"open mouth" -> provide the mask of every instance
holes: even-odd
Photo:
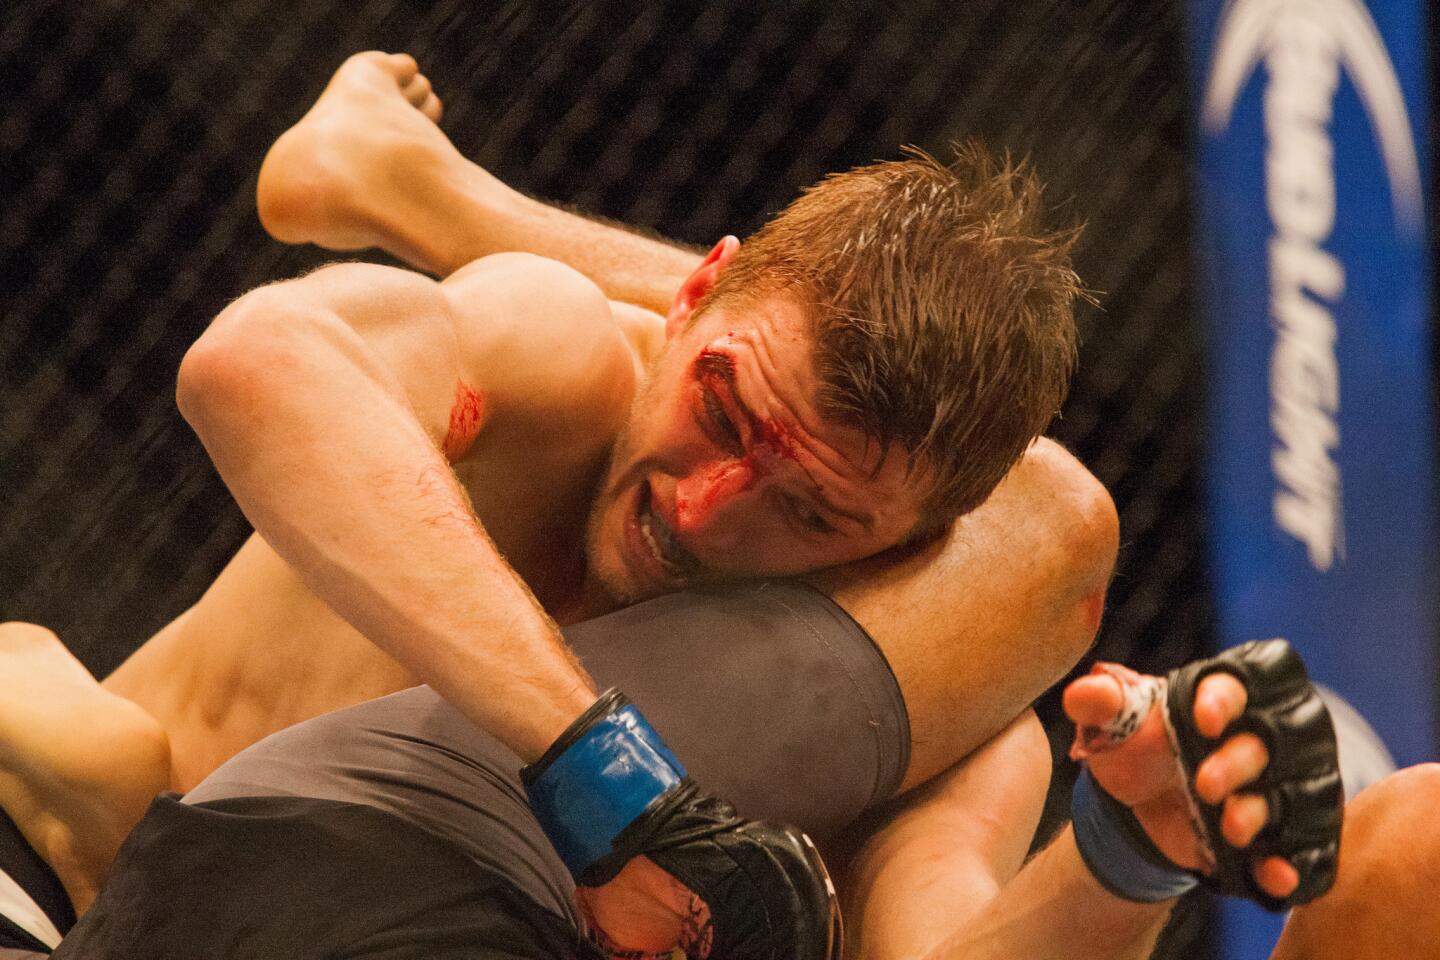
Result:
[[[636,513],[637,525],[645,544],[661,569],[671,576],[678,578],[686,578],[699,570],[700,563],[679,541],[675,533],[662,518],[653,512],[651,501],[652,492],[649,482],[644,482],[641,487]]]

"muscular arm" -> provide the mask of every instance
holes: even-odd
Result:
[[[502,265],[486,261],[439,284],[410,273],[359,264],[327,268],[303,279],[254,291],[229,306],[183,360],[177,400],[248,518],[316,594],[373,641],[526,758],[534,759],[595,697],[589,680],[572,660],[555,627],[482,530],[440,447],[450,430],[457,397],[482,398],[486,432],[518,409],[538,408],[537,420],[562,399],[571,403],[597,381],[630,375],[630,360],[617,333],[613,349],[593,340],[587,352],[570,341],[551,319],[569,309],[596,330],[605,327],[582,314],[605,309],[595,288],[559,267],[524,258]],[[598,422],[621,413],[623,401],[591,413]]]
[[[898,816],[868,842],[856,863],[849,894],[852,943],[863,960],[898,960],[923,956],[932,960],[1041,960],[1061,956],[1071,960],[1144,960],[1169,913],[1169,904],[1145,905],[1126,902],[1107,893],[1095,882],[1080,859],[1069,828],[1027,864],[1023,860],[1043,805],[1050,764],[1048,747],[1038,721],[1028,711],[1000,735],[920,791]]]

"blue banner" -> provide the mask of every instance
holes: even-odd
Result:
[[[1401,765],[1436,758],[1436,536],[1424,191],[1426,158],[1425,4],[1410,0],[1191,0],[1190,9],[1199,123],[1197,197],[1200,260],[1211,343],[1210,530],[1223,645],[1278,635],[1295,642],[1317,678],[1342,692],[1371,721]],[[1280,921],[1243,907],[1226,907],[1225,955],[1240,960],[1267,957]]]

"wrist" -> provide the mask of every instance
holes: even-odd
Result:
[[[636,835],[635,827],[644,815],[686,791],[686,771],[634,705],[614,688],[605,692],[561,734],[535,762],[521,769],[522,782],[537,820],[576,881],[591,886],[608,881],[645,844],[646,837]]]
[[[1092,777],[1088,768],[1083,768],[1072,795],[1072,824],[1076,846],[1087,869],[1100,885],[1119,898],[1139,903],[1154,903],[1180,896],[1198,884],[1195,875],[1172,862],[1154,845],[1131,811],[1104,790]]]

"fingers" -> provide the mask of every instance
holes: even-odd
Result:
[[[1274,897],[1282,899],[1294,892],[1299,885],[1300,877],[1295,867],[1283,858],[1272,856],[1266,858],[1253,867],[1253,876],[1263,891]]]
[[[1195,791],[1200,798],[1209,804],[1218,804],[1241,787],[1254,781],[1264,770],[1269,758],[1263,742],[1255,734],[1244,733],[1230,738],[1218,749],[1202,762],[1195,776]]]
[[[1078,726],[1100,726],[1110,723],[1123,707],[1124,696],[1120,683],[1116,678],[1101,674],[1092,674],[1073,681],[1065,690],[1062,699],[1063,707],[1068,717]]]
[[[1218,738],[1224,731],[1226,727],[1243,713],[1248,699],[1247,691],[1241,682],[1230,673],[1214,673],[1203,679],[1196,689],[1194,708],[1195,723],[1200,733],[1207,738]]]
[[[428,119],[437,124],[440,122],[443,112],[443,105],[440,99],[432,92],[421,105],[419,109]]]
[[[1268,804],[1263,796],[1249,794],[1226,797],[1221,818],[1221,828],[1225,841],[1238,849],[1246,848],[1265,825],[1268,819]]]
[[[1256,795],[1234,795],[1226,797],[1221,820],[1221,830],[1226,842],[1238,849],[1243,849],[1251,844],[1268,821],[1268,804],[1263,797]],[[1268,856],[1252,865],[1252,874],[1259,887],[1272,897],[1283,899],[1295,891],[1300,881],[1299,873],[1292,864],[1279,856]]]

